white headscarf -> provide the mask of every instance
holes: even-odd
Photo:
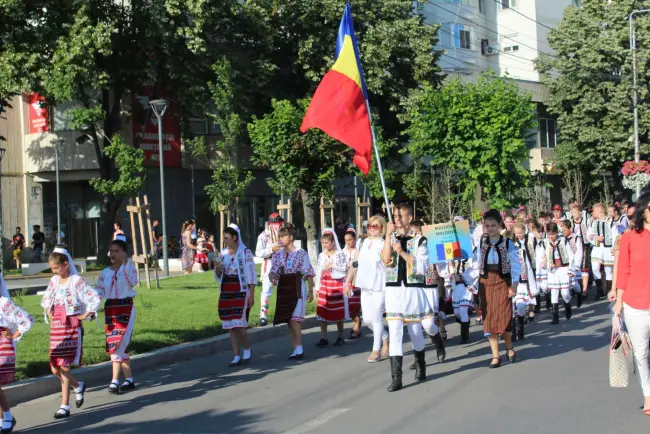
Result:
[[[338,238],[335,232],[332,228],[326,228],[322,230],[321,236],[322,236],[328,233],[333,235],[334,241],[336,248],[337,251],[340,251],[341,249],[338,239]]]
[[[239,226],[233,223],[230,223],[228,227],[235,230],[237,232],[239,245],[238,250],[236,253],[238,255],[246,249],[246,247],[243,242]]]
[[[56,247],[52,252],[62,254],[66,256],[68,261],[68,266],[70,275],[77,275],[79,274],[71,257],[67,249],[60,247]]]
[[[461,216],[456,216],[455,218],[454,216],[453,222],[463,221],[465,219]]]
[[[8,298],[10,298],[9,292],[5,281],[3,272],[1,273],[0,274],[0,296]]]

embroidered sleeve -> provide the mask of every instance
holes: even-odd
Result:
[[[257,276],[254,259],[252,252],[246,248],[245,255],[244,275],[243,277],[246,284],[255,286],[257,283]]]
[[[474,253],[472,261],[472,266],[464,274],[464,279],[468,282],[472,282],[469,288],[474,294],[478,293],[479,284],[480,276],[480,263],[483,259],[482,257],[480,244],[474,249]]]
[[[296,260],[298,269],[304,277],[314,277],[316,273],[315,272],[311,264],[310,259],[307,252],[301,249],[298,253],[299,257]]]
[[[421,276],[426,274],[427,269],[429,266],[429,261],[427,245],[427,240],[423,238],[416,250],[415,255],[413,259],[413,274]]]
[[[511,278],[512,284],[518,284],[520,280],[522,266],[519,257],[519,251],[512,242],[507,242],[508,248],[508,256],[510,261],[511,271]]]
[[[596,229],[593,227],[598,225],[598,221],[595,221],[591,223],[587,232],[587,236],[590,243],[595,245]]]
[[[271,258],[273,251],[272,253],[273,244],[269,242],[270,240],[266,234],[267,233],[263,233],[258,236],[255,253],[255,256],[264,259]]]
[[[282,264],[281,255],[284,253],[280,250],[276,252],[271,256],[271,268],[269,272],[269,280],[277,282],[281,272]]]
[[[15,304],[11,299],[7,299],[3,307],[2,308],[5,315],[14,326],[11,328],[20,331],[21,336],[28,332],[32,327],[34,320],[29,313],[28,313],[23,309]]]
[[[583,259],[583,247],[582,243],[580,239],[576,240],[576,251],[573,258],[573,267],[578,273],[581,269],[581,267]]]
[[[138,275],[137,271],[135,267],[131,261],[128,261],[126,265],[123,268],[124,273],[125,275],[126,281],[130,288],[132,288],[136,286],[138,282]]]
[[[99,293],[82,278],[79,278],[74,287],[75,290],[79,299],[85,306],[85,311],[92,313],[97,313],[101,304],[101,297]]]
[[[99,277],[97,282],[96,289],[101,298],[106,298],[110,288],[110,284],[111,280],[107,276],[106,270],[103,270]]]
[[[52,277],[44,294],[41,301],[41,308],[42,306],[45,310],[46,309],[52,306],[54,299],[54,294],[56,289],[56,285],[54,281],[55,277]]]

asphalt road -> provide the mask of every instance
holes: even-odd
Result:
[[[288,340],[283,338],[270,340],[253,348],[253,362],[247,368],[225,368],[232,355],[227,353],[190,361],[137,375],[138,390],[115,398],[104,390],[111,375],[107,370],[107,383],[87,392],[85,405],[65,421],[53,421],[52,416],[60,404],[56,394],[14,408],[18,423],[16,433],[218,433],[247,434],[260,433],[311,434],[444,432],[448,434],[485,433],[644,433],[650,431],[650,419],[641,413],[642,397],[635,377],[628,389],[611,389],[608,384],[607,346],[610,330],[606,302],[585,304],[582,309],[574,309],[574,318],[553,326],[547,313],[543,313],[537,322],[527,328],[528,338],[516,346],[519,361],[512,365],[505,364],[499,369],[489,371],[489,348],[480,328],[472,326],[472,344],[458,345],[459,325],[450,324],[447,361],[442,365],[435,363],[435,352],[427,351],[428,380],[418,385],[406,365],[411,362],[410,344],[405,344],[405,389],[391,394],[385,390],[390,378],[388,361],[372,364],[365,362],[372,342],[367,329],[363,338],[340,347],[318,350],[313,347],[319,336],[315,328],[306,333],[307,358],[299,364],[288,361]]]

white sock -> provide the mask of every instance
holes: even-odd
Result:
[[[295,355],[299,355],[303,354],[303,347],[302,345],[298,345],[295,350]]]
[[[7,429],[11,428],[13,417],[11,410],[4,412],[3,410],[3,424],[2,429]]]
[[[68,413],[70,412],[72,407],[69,405],[61,405],[57,413],[62,413],[64,412],[60,410],[63,410],[68,412]]]
[[[234,357],[231,363],[238,363],[241,359],[241,357],[239,356],[234,356]]]
[[[80,380],[78,387],[74,389],[75,393],[75,397],[77,401],[80,401],[83,397],[83,392],[84,382],[81,382]]]
[[[111,384],[118,386],[119,386],[119,380],[115,379],[114,378],[111,382]]]
[[[251,357],[251,350],[250,348],[248,349],[244,349],[243,359],[250,359]]]
[[[296,355],[296,349],[294,349],[291,355],[292,357]]]
[[[128,377],[130,378],[125,378],[125,382],[129,382],[133,384],[134,382],[134,378],[132,377]]]

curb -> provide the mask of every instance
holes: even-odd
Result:
[[[131,359],[136,372],[141,372],[195,358],[208,356],[224,350],[230,351],[231,347],[228,334],[224,333],[215,337],[177,345],[134,356]],[[54,376],[46,376],[17,382],[1,388],[7,393],[11,406],[60,392],[62,383]],[[75,377],[83,381],[91,387],[108,384],[110,379],[112,362],[108,361],[98,364],[73,370]],[[248,329],[248,335],[251,344],[286,335],[286,325],[258,327]],[[314,314],[305,318],[303,329],[313,328],[320,324]]]

